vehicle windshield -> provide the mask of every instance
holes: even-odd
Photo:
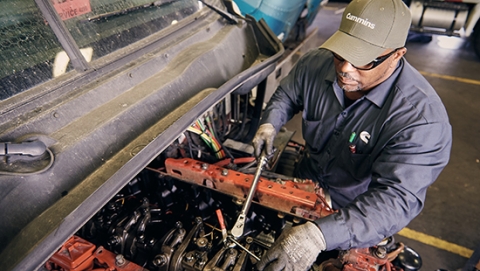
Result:
[[[196,0],[49,0],[87,62],[93,61],[125,47],[180,21],[198,11],[202,5]],[[39,84],[60,76],[73,68],[71,63],[60,42],[65,37],[60,38],[55,35],[45,17],[41,12],[34,0],[20,0],[16,1],[0,1],[0,33],[2,37],[0,44],[0,100],[4,100]]]

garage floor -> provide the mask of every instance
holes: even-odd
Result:
[[[422,213],[409,224],[407,228],[395,236],[396,240],[402,242],[416,251],[421,255],[423,262],[422,270],[431,270],[444,269],[453,271],[463,268],[475,249],[480,246],[480,59],[476,57],[470,43],[465,39],[434,36],[430,43],[408,42],[406,59],[424,75],[437,91],[446,106],[453,129],[453,144],[450,162],[438,179],[429,189],[425,207]],[[314,33],[313,42],[318,46],[338,28],[345,3],[329,3],[320,12],[308,32]],[[297,118],[286,125],[288,129],[297,131],[293,138],[302,143],[301,130],[301,122]]]

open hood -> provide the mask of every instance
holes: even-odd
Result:
[[[283,47],[265,24],[251,19],[236,18],[236,24],[197,1],[163,1],[165,6],[156,7],[161,1],[146,3],[132,0],[130,7],[121,7],[113,0],[106,4],[92,0],[76,2],[90,5],[77,8],[84,13],[72,18],[62,18],[57,11],[63,7],[53,6],[50,1],[37,1],[28,7],[29,17],[22,17],[19,9],[26,10],[12,3],[9,15],[17,17],[17,27],[34,28],[37,24],[27,24],[20,19],[45,20],[42,28],[58,47],[45,45],[49,50],[34,52],[28,59],[32,64],[19,70],[9,69],[2,79],[3,96],[0,102],[0,141],[15,147],[39,142],[46,148],[38,154],[18,153],[12,148],[1,156],[0,175],[0,270],[34,270],[40,267],[59,247],[150,162],[154,159],[202,114],[231,93],[245,93],[264,80],[275,68],[275,62],[283,54]],[[52,76],[52,70],[62,69],[56,57],[62,52],[71,61],[64,65],[65,72]],[[147,28],[165,21],[167,26],[158,27],[139,38],[133,38]],[[105,39],[92,41],[84,37],[88,31],[99,31],[95,34]],[[40,61],[42,55],[51,49],[56,60]],[[30,29],[24,43],[20,43],[24,51],[37,44],[27,44],[29,32],[32,36],[35,29]],[[134,41],[129,44],[120,44],[121,37]],[[49,79],[41,80],[41,75],[46,69]],[[168,17],[179,13],[186,14],[181,18]],[[212,1],[212,5],[222,9],[220,2]],[[124,26],[121,31],[108,24],[114,22],[116,27]],[[165,15],[157,15],[168,9],[172,10]],[[13,27],[4,25],[4,32]],[[14,86],[20,86],[17,91],[12,91]]]

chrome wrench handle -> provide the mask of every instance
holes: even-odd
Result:
[[[238,239],[243,235],[246,216],[251,205],[256,188],[260,179],[261,173],[268,160],[267,155],[263,152],[259,159],[259,163],[256,170],[252,184],[250,188],[246,199],[239,215],[236,222],[230,232],[233,237]]]

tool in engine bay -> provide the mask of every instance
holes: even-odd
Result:
[[[240,243],[237,240],[227,233],[225,223],[223,216],[223,215],[220,209],[216,210],[217,217],[219,221],[220,229],[222,233],[222,242],[224,243],[225,247],[233,246],[237,246],[258,261],[260,261],[260,258],[252,252],[250,251],[248,247],[249,245],[247,245],[247,247],[244,246]],[[247,237],[246,240],[248,244],[249,244],[254,241],[251,237]],[[230,245],[227,241],[234,243],[232,244],[234,245]]]
[[[217,209],[216,212],[222,234],[222,241],[225,242],[227,238],[228,233],[227,232],[224,219],[222,214],[221,209]]]
[[[244,246],[236,240],[232,236],[227,234],[223,229],[225,229],[225,227],[221,213],[220,209],[217,209],[217,217],[219,220],[220,225],[222,233],[223,250],[225,250],[221,253],[225,253],[226,248],[232,248],[237,247],[244,251],[243,252],[239,257],[243,259],[239,262],[244,262],[246,254],[250,255],[253,258],[257,261],[261,260],[256,254],[249,250],[250,244],[253,243],[253,238],[249,236],[245,238],[246,245]]]
[[[254,177],[253,181],[250,188],[246,199],[236,221],[236,222],[230,232],[233,237],[238,239],[242,236],[244,232],[245,220],[249,209],[253,199],[254,194],[264,167],[267,163],[268,159],[265,152],[263,150],[262,154],[258,160],[258,165]]]

